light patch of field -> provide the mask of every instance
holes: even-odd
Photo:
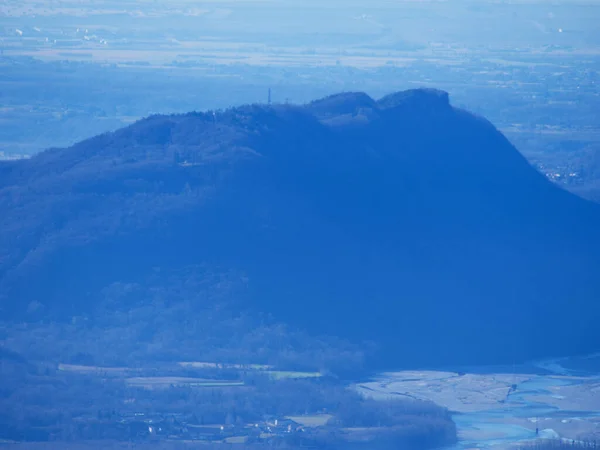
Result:
[[[268,373],[274,380],[291,379],[316,378],[322,377],[322,374],[319,372],[306,372],[284,371],[268,371]]]
[[[139,441],[134,444],[130,442],[119,442],[107,440],[91,441],[61,442],[58,444],[55,442],[24,442],[14,443],[0,441],[3,450],[55,450],[59,448],[62,450],[130,450],[133,448],[137,450],[175,450],[202,449],[214,446],[215,443],[219,443],[222,441],[206,441],[192,440],[166,439],[159,443],[153,442],[144,443]]]
[[[248,438],[247,436],[235,436],[233,437],[229,437],[224,439],[224,442],[230,444],[244,444],[247,442]]]
[[[174,444],[173,450],[182,450],[181,444],[185,444],[185,449],[192,448],[201,448],[218,443],[222,443],[222,441],[216,441],[190,440],[182,439],[184,440],[176,439],[168,439],[162,442],[168,442]],[[152,449],[154,450],[157,448],[155,447]]]
[[[308,428],[324,426],[333,416],[329,414],[318,414],[314,415],[292,416],[287,416],[286,418],[298,423],[303,426]]]
[[[226,369],[251,370],[268,370],[274,367],[269,365],[253,364],[232,364],[226,363],[204,362],[179,362],[178,365],[185,368],[197,368],[201,369],[203,368]]]
[[[560,66],[560,63],[539,62],[521,61],[510,60],[497,58],[487,58],[486,61],[496,64],[507,66],[529,67],[544,66]]]
[[[478,426],[468,429],[459,431],[458,435],[460,440],[473,441],[491,441],[505,439],[511,436],[511,434],[530,434],[531,430],[518,424],[494,423],[491,422],[486,424],[478,424]]]
[[[289,379],[318,378],[323,375],[319,372],[286,371],[273,370],[274,367],[270,365],[260,364],[236,364],[207,362],[179,362],[178,365],[184,368],[209,369],[228,369],[252,371],[259,371],[263,372],[276,380]]]
[[[524,397],[528,400],[541,403],[564,410],[575,411],[587,411],[594,412],[599,410],[600,406],[600,381],[595,380],[567,386],[549,386],[547,390],[551,391],[548,395],[536,394]],[[576,377],[568,377],[573,379]]]
[[[563,137],[564,136],[568,136],[572,139],[595,141],[600,140],[600,132],[597,130],[586,128],[572,128],[548,127],[550,126],[533,128],[527,128],[520,126],[508,126],[504,127],[500,127],[500,131],[506,134],[511,134],[515,135],[519,134],[535,136],[540,135]]]
[[[0,150],[0,161],[17,160],[30,158],[31,156],[30,154],[8,153],[8,154],[3,151]],[[0,149],[2,144],[3,143],[0,143]],[[25,146],[21,146],[22,149]]]
[[[104,374],[109,375],[125,375],[135,371],[138,369],[123,367],[112,367],[90,366],[81,365],[65,364],[58,364],[58,371],[71,372],[83,374],[89,374],[100,375]]]
[[[224,9],[222,8],[215,9],[213,8],[222,6],[223,2],[216,0],[203,2],[203,6],[211,5],[212,9],[198,8],[198,3],[191,0],[172,0],[161,2],[154,2],[152,8],[140,9],[144,2],[138,0],[130,1],[112,1],[102,2],[103,7],[99,7],[97,2],[86,0],[81,1],[55,0],[51,2],[25,0],[13,1],[7,1],[2,14],[7,17],[39,16],[48,17],[62,15],[85,18],[108,15],[123,14],[139,18],[156,18],[172,16],[178,16],[195,17],[204,15],[211,12],[215,13]],[[235,0],[237,4],[244,3],[262,5],[274,3],[274,0]]]
[[[385,66],[391,64],[398,66],[407,66],[418,59],[395,56],[371,56],[351,55],[337,56],[325,53],[311,54],[300,54],[295,52],[279,55],[275,55],[249,50],[216,49],[199,53],[197,49],[193,49],[193,54],[186,54],[185,50],[177,47],[168,50],[126,49],[110,49],[110,42],[108,47],[96,45],[84,46],[82,45],[75,49],[63,48],[51,48],[23,49],[19,47],[3,49],[6,56],[30,56],[46,61],[56,61],[65,60],[120,64],[140,62],[162,65],[169,64],[177,59],[191,59],[200,61],[206,64],[234,64],[241,63],[260,66],[268,65],[281,66],[296,66],[301,67],[310,66],[331,67],[339,64],[352,67],[373,68]],[[424,59],[439,64],[457,64],[451,60],[429,59]]]
[[[139,387],[147,389],[156,389],[167,388],[172,386],[203,387],[224,387],[243,386],[245,382],[239,381],[225,381],[205,379],[181,377],[134,377],[126,379],[126,383],[130,386],[135,387]]]

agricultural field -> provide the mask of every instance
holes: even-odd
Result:
[[[319,372],[309,372],[287,371],[266,371],[272,378],[280,380],[283,379],[293,379],[314,378],[318,378],[324,376]]]
[[[215,380],[198,378],[182,377],[134,377],[132,378],[128,378],[124,381],[128,386],[149,389],[166,389],[174,386],[179,387],[221,387],[244,386],[244,381],[220,380]]]
[[[181,362],[172,365],[168,364],[157,367],[142,367],[138,368],[124,367],[108,367],[67,364],[58,364],[58,371],[86,375],[93,375],[107,377],[122,377],[129,386],[142,387],[150,389],[155,388],[166,388],[172,386],[207,387],[243,386],[244,382],[237,380],[221,379],[178,376],[141,376],[159,372],[182,373],[190,370],[199,372],[208,371],[212,374],[222,371],[237,371],[249,373],[255,373],[266,376],[274,380],[318,378],[324,376],[319,372],[291,371],[277,370],[271,365],[253,364],[237,364],[206,362]]]
[[[305,427],[310,427],[308,428],[325,426],[327,423],[333,416],[329,414],[317,414],[313,415],[291,416],[287,416],[287,418],[304,426]]]
[[[215,369],[225,369],[248,370],[269,370],[273,369],[273,365],[257,364],[234,364],[226,363],[204,362],[180,362],[177,364],[181,367],[185,368],[208,369],[206,368]]]
[[[126,376],[139,371],[139,369],[124,367],[108,367],[92,366],[69,364],[64,364],[60,363],[62,364],[58,364],[58,370],[64,372],[69,372],[81,374],[100,375],[105,376],[109,375],[116,376]]]

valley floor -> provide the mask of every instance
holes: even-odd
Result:
[[[430,400],[453,411],[459,434],[460,441],[458,449],[495,447],[495,449],[510,448],[517,444],[532,440],[537,437],[573,440],[585,439],[596,440],[600,435],[600,355],[593,355],[588,357],[554,360],[508,368],[471,368],[458,371],[408,371],[384,373],[372,381],[355,385],[359,391],[374,398],[407,397]]]

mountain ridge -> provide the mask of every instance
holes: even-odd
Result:
[[[149,117],[121,130],[86,140],[68,149],[52,149],[27,160],[0,165],[1,254],[0,267],[0,301],[6,317],[25,317],[31,302],[41,303],[58,317],[92,312],[99,291],[113,282],[135,281],[158,268],[169,269],[201,263],[242,273],[238,282],[244,285],[239,307],[259,310],[300,328],[358,341],[371,340],[380,345],[385,363],[441,364],[502,361],[596,349],[593,321],[597,318],[600,268],[600,208],[554,186],[527,163],[524,157],[487,121],[451,106],[447,92],[417,89],[393,94],[376,101],[361,93],[346,93],[303,105],[248,105],[223,111]],[[558,331],[552,324],[559,320],[566,325]]]

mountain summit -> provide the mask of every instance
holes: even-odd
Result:
[[[149,117],[121,130],[92,138],[66,149],[50,149],[27,160],[0,163],[0,306],[5,320],[26,320],[33,308],[60,322],[80,313],[92,316],[99,294],[117,283],[141,283],[150,276],[168,285],[171,272],[195,266],[231,274],[240,308],[269,314],[297,328],[359,342],[370,341],[378,346],[377,363],[391,366],[510,362],[530,358],[599,350],[600,238],[600,208],[555,186],[538,173],[490,122],[451,106],[447,92],[419,89],[395,93],[376,101],[363,93],[342,93],[304,105],[248,105],[224,111]]]

